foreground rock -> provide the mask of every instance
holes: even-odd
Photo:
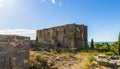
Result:
[[[31,55],[30,60],[30,65],[31,65],[30,69],[94,69],[92,68],[97,69],[112,69],[107,67],[101,66],[95,61],[96,62],[89,62],[88,59],[89,53],[83,53],[73,54],[73,56],[70,52],[69,55],[66,53],[60,53],[62,54],[57,53],[53,53],[42,51],[31,51],[30,57]],[[77,56],[77,57],[74,56],[78,55]]]
[[[79,68],[81,60],[77,59],[73,57],[65,57],[58,55],[46,52],[41,52],[42,56],[44,56],[44,59],[42,61],[44,61],[44,62],[36,64],[36,66],[40,65],[40,64],[44,66],[39,66],[45,69],[80,69],[80,66]],[[31,57],[30,61],[31,60],[35,58],[36,57]],[[32,69],[35,67],[31,67],[31,69]],[[36,61],[35,63],[37,63]],[[37,67],[36,69],[38,69]],[[37,53],[38,53],[38,52],[37,51]],[[32,63],[32,65],[33,65],[33,64]],[[41,61],[40,61],[40,62],[41,62]]]
[[[13,35],[0,35],[0,69],[29,69],[28,58],[29,60],[29,54],[30,42],[30,38],[28,37],[19,36]]]
[[[101,65],[113,68],[114,69],[120,69],[120,59],[119,61],[120,57],[120,56],[116,55],[109,56],[107,55],[102,55],[98,56],[97,62]]]
[[[81,61],[82,60],[75,59],[77,58],[67,57],[63,57],[51,55],[52,56],[45,56],[45,57],[47,60],[47,62],[51,69],[79,69],[79,66],[81,65],[79,65]]]

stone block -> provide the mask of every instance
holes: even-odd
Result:
[[[29,62],[28,64],[29,56],[30,42],[30,38],[28,37],[13,35],[0,35],[0,69],[29,69]]]

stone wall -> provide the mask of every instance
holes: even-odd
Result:
[[[13,35],[0,35],[0,69],[29,69],[29,63],[28,65],[29,55],[30,42],[30,38],[28,37],[19,36]]]
[[[66,48],[66,49],[85,48],[87,47],[87,26],[83,25],[72,24],[68,24],[66,25],[55,27],[49,28],[47,29],[37,30],[38,43],[41,43],[41,45],[46,44],[50,44],[51,48],[57,49],[61,49]]]

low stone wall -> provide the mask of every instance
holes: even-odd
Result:
[[[21,36],[11,35],[0,35],[0,69],[29,69],[29,62],[28,64],[29,54],[30,42],[30,38],[28,37]]]
[[[107,56],[98,56],[97,62],[101,65],[105,66],[110,67],[113,69],[120,69],[120,59],[119,61],[120,56],[116,55],[112,56],[114,55],[110,56],[106,55]]]

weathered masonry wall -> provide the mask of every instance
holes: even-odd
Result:
[[[13,35],[0,35],[0,69],[29,69],[29,63],[28,65],[29,55],[30,42],[30,38],[28,37],[19,36]]]
[[[67,49],[71,49],[78,48],[76,49],[81,48],[87,48],[87,26],[83,25],[72,24],[68,24],[66,25],[55,27],[50,28],[41,30],[37,30],[37,32],[38,42],[42,44],[40,45],[44,44],[48,44],[52,47],[50,48],[58,49],[63,48],[61,49],[65,48]]]

